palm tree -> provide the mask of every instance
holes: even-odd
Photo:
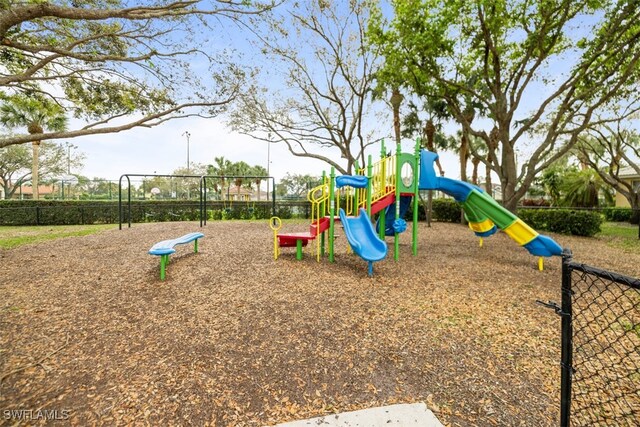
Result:
[[[602,179],[595,170],[589,169],[584,169],[576,170],[574,169],[565,175],[562,185],[562,189],[564,193],[563,201],[565,205],[573,207],[599,207],[599,194],[604,194],[605,198],[610,201],[614,198],[611,189]]]
[[[252,167],[250,174],[256,177],[266,177],[267,175],[267,171],[264,167],[257,165]],[[261,181],[264,179],[260,178],[254,178],[254,182],[256,185],[258,202],[260,199],[260,187]]]
[[[34,135],[39,134],[43,134],[45,129],[52,131],[62,131],[66,129],[68,121],[63,108],[59,105],[51,101],[39,96],[27,96],[21,95],[8,98],[0,107],[0,123],[7,128],[19,128],[26,127],[29,134]],[[33,150],[32,173],[33,198],[38,200],[39,196],[38,186],[39,151],[41,141],[35,141],[31,143]]]
[[[224,188],[225,184],[225,177],[232,174],[232,162],[222,157],[214,157],[214,165],[208,165],[207,170],[207,175],[213,175],[221,177],[218,181],[214,181],[213,184],[214,191],[218,196],[220,200],[220,195]]]
[[[242,161],[233,163],[232,168],[232,174],[235,178],[234,179],[234,183],[236,187],[237,191],[237,199],[240,200],[240,190],[242,185],[246,178],[242,178],[248,175],[251,168],[246,162]]]

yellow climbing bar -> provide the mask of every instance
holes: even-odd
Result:
[[[271,217],[270,220],[270,227],[273,231],[274,237],[274,260],[278,260],[277,259],[279,255],[279,248],[277,234],[282,225],[281,220],[279,217]]]
[[[396,178],[396,156],[390,156],[382,159],[372,165],[371,192],[371,202],[374,203],[390,194],[395,194]],[[358,189],[358,197],[359,207],[366,208],[367,201],[366,196],[366,189]],[[367,168],[362,168],[357,170],[358,175],[367,176]]]

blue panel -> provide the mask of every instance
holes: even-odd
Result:
[[[350,186],[356,188],[366,188],[368,184],[368,177],[359,175],[355,176],[347,175],[343,175],[342,176],[338,176],[335,180],[337,188],[341,188],[344,186]]]
[[[426,150],[422,150],[420,160],[420,167],[419,190],[434,190],[438,189],[438,178],[436,175],[433,165],[436,159],[438,159],[438,154]]]

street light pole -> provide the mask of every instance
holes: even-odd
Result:
[[[70,156],[71,144],[68,142],[66,142],[67,150],[67,161],[68,171],[68,175],[70,175]]]
[[[187,174],[191,173],[190,172],[190,168],[189,147],[189,143],[191,134],[187,131],[185,131],[182,135],[182,136],[186,136],[187,142]]]
[[[271,176],[270,173],[270,147],[272,143],[269,139],[268,143],[267,168],[267,176]],[[271,180],[267,179],[267,201],[269,201],[270,196],[269,185],[270,181]]]
[[[268,147],[267,166],[267,176],[270,176],[270,147],[271,143],[272,142],[268,141]],[[269,180],[267,180],[267,202],[269,199]]]
[[[190,152],[189,145],[190,137],[191,135],[189,131],[186,131],[181,135],[186,136],[187,142],[187,175],[191,174],[190,173],[190,158],[189,156]],[[190,193],[189,182],[187,182],[187,200],[190,200]],[[176,196],[178,196],[177,187],[176,189]]]

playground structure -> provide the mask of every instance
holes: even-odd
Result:
[[[444,192],[461,204],[470,228],[480,239],[480,247],[484,239],[494,234],[499,228],[517,243],[538,258],[538,269],[543,270],[543,257],[562,256],[562,247],[549,237],[539,234],[515,215],[500,205],[480,188],[462,181],[436,176],[433,165],[438,155],[420,148],[420,141],[416,140],[414,153],[402,153],[400,143],[396,147],[396,155],[387,155],[383,140],[380,160],[374,165],[370,154],[366,168],[356,168],[356,175],[336,176],[334,167],[328,177],[323,172],[322,184],[308,191],[308,199],[313,207],[309,232],[280,233],[281,221],[275,217],[271,219],[270,226],[274,233],[274,259],[278,258],[281,247],[296,247],[296,257],[299,261],[303,256],[302,248],[312,241],[316,242],[315,254],[318,262],[328,252],[329,263],[334,261],[335,222],[340,220],[351,249],[368,263],[368,274],[373,276],[373,263],[384,259],[387,254],[386,236],[394,236],[394,260],[399,260],[399,235],[406,230],[407,224],[404,219],[408,210],[412,208],[412,254],[417,255],[418,190],[435,190]],[[375,227],[370,218],[379,213]]]
[[[394,260],[399,258],[399,234],[406,230],[406,223],[403,218],[409,207],[413,205],[412,252],[417,254],[417,232],[418,206],[410,201],[418,195],[418,167],[420,156],[420,147],[418,141],[414,153],[402,153],[400,145],[396,146],[396,155],[387,155],[383,140],[381,150],[381,160],[374,164],[370,154],[366,168],[356,168],[356,175],[348,176],[336,176],[334,167],[328,177],[323,173],[322,184],[308,191],[308,199],[312,206],[311,224],[308,232],[288,233],[279,233],[281,221],[272,219],[271,227],[274,231],[274,259],[278,257],[281,247],[296,247],[296,259],[302,259],[302,247],[307,246],[308,242],[315,240],[317,261],[328,252],[329,261],[333,262],[335,258],[334,244],[335,223],[338,219],[342,223],[346,237],[353,251],[367,262],[369,275],[373,275],[373,262],[380,261],[387,256],[387,245],[384,239],[386,235],[394,236]],[[376,229],[370,220],[376,213],[380,213]]]

